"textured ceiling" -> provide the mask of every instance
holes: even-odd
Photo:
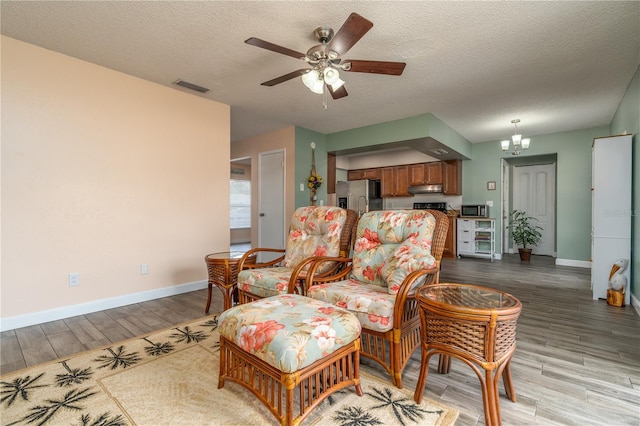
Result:
[[[0,5],[2,34],[183,91],[171,83],[179,78],[212,89],[202,96],[231,105],[231,141],[239,140],[292,124],[323,133],[329,133],[431,112],[473,143],[507,138],[513,131],[511,119],[521,118],[520,130],[526,136],[579,129],[609,124],[640,61],[640,2],[455,2],[305,1],[285,2],[261,1],[137,2],[103,1],[1,1]],[[350,96],[335,101],[330,99],[327,112],[321,108],[321,96],[311,93],[298,78],[273,87],[263,87],[260,83],[307,66],[303,61],[245,44],[247,37],[257,37],[303,53],[316,43],[312,34],[315,27],[328,26],[337,31],[352,11],[374,22],[374,26],[343,58],[407,62],[404,74],[400,77],[359,73],[342,73]]]

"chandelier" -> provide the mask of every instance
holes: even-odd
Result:
[[[507,152],[510,148],[510,144],[513,143],[513,151],[510,153],[513,155],[518,155],[521,153],[520,149],[525,150],[529,148],[530,144],[530,138],[522,138],[522,135],[518,131],[517,125],[520,121],[520,119],[515,119],[510,121],[514,126],[514,133],[511,137],[511,141],[507,139],[501,141],[501,145],[502,151]]]

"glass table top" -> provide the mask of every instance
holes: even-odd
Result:
[[[520,303],[516,298],[507,293],[486,287],[466,284],[455,284],[441,283],[424,286],[418,290],[418,298],[427,303],[432,302],[464,308],[479,309],[497,309],[514,307]]]
[[[213,253],[206,256],[209,259],[239,259],[243,256],[245,252],[237,251],[232,251],[230,252],[223,252]]]

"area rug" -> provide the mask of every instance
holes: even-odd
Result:
[[[219,343],[217,316],[213,315],[168,329],[9,374],[0,378],[1,400],[0,425],[11,425],[155,426],[168,425],[277,425],[276,419],[250,392],[235,383],[227,381],[223,389],[218,389]],[[414,403],[412,391],[395,389],[390,383],[366,373],[361,371],[361,382],[364,394],[358,398],[352,386],[330,396],[303,422],[303,426],[394,425],[448,426],[455,422],[459,412],[424,397],[421,404]]]

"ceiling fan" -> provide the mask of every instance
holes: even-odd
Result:
[[[302,60],[308,64],[310,68],[303,68],[262,83],[263,86],[274,86],[300,76],[303,82],[312,92],[326,95],[327,90],[335,100],[348,95],[339,71],[370,73],[392,75],[401,75],[406,65],[404,62],[342,59],[341,55],[346,54],[372,27],[374,23],[355,13],[351,14],[336,34],[331,28],[319,27],[314,31],[314,35],[320,44],[310,48],[306,54],[253,37],[247,39],[245,43]],[[326,111],[326,100],[323,105]]]

